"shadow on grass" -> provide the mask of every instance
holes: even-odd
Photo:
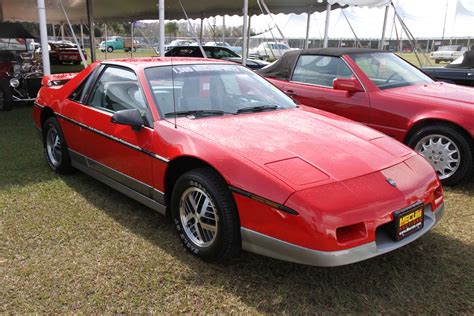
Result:
[[[241,257],[226,264],[211,264],[200,261],[189,254],[181,246],[173,227],[168,219],[83,174],[79,173],[71,177],[63,177],[66,183],[96,206],[130,231],[145,238],[191,268],[195,272],[189,281],[192,285],[201,286],[220,287],[261,312],[319,313],[324,312],[345,313],[368,312],[451,313],[472,310],[472,298],[474,279],[474,247],[434,231],[429,233],[415,242],[394,252],[352,265],[333,268],[320,268],[290,263],[243,252]],[[462,189],[474,192],[472,184]]]

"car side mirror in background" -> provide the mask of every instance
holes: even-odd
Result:
[[[364,92],[364,90],[358,79],[357,79],[353,77],[351,78],[338,78],[334,79],[333,84],[333,89],[336,90],[340,90],[350,92]]]
[[[132,126],[134,130],[138,130],[144,126],[145,122],[143,117],[138,109],[128,109],[126,110],[121,110],[114,113],[112,117],[112,123],[113,123]]]

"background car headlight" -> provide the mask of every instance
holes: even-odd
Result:
[[[9,83],[11,87],[16,88],[20,85],[20,81],[16,78],[11,78],[13,79],[10,79]]]

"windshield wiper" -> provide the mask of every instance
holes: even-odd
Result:
[[[260,112],[270,110],[274,110],[279,108],[279,106],[275,105],[262,105],[264,106],[259,106],[245,107],[238,110],[237,111],[236,113],[243,113],[256,112]]]
[[[234,114],[219,110],[189,110],[187,111],[180,111],[170,112],[165,114],[165,117],[184,116],[194,116],[198,117],[211,116],[215,116],[229,114]]]

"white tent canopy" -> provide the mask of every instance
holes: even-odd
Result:
[[[447,38],[474,37],[474,1],[468,0],[449,1],[446,7],[446,0],[425,0],[409,1],[395,1],[396,10],[416,38]],[[385,9],[381,8],[367,8],[352,7],[348,8],[332,10],[329,28],[330,30],[329,37],[337,39],[355,39],[341,10],[343,10],[355,31],[358,38],[369,39],[378,39],[382,29]],[[307,14],[296,15],[291,13],[290,15],[278,15],[277,18],[280,28],[287,39],[305,39],[305,33],[301,30],[305,29]],[[311,16],[311,22],[309,38],[314,39],[323,39],[326,13],[315,12]],[[394,27],[394,11],[390,10],[387,23],[387,33],[386,38],[396,38],[396,33]],[[282,39],[278,32],[267,31],[254,37],[272,39],[272,32],[275,39]],[[397,21],[397,32],[400,37],[400,26]],[[406,33],[402,31],[402,36],[406,39]]]

